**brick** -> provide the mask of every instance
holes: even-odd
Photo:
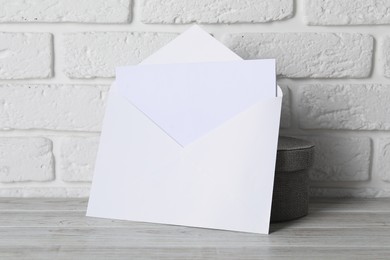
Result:
[[[60,165],[62,178],[64,181],[71,182],[80,181],[87,182],[92,181],[93,171],[98,147],[98,143],[99,139],[96,137],[68,137],[63,140],[61,147],[61,152],[59,157],[59,161]]]
[[[277,62],[277,74],[283,77],[300,78],[306,77],[315,78],[363,78],[367,77],[371,74],[373,50],[373,37],[369,35],[354,33],[250,33],[245,33],[243,34],[228,34],[223,37],[223,42],[230,48],[244,59],[276,58]]]
[[[312,181],[332,181],[336,182],[343,181],[365,181],[370,179],[370,167],[371,145],[370,139],[365,137],[347,137],[323,136],[317,135],[319,136],[305,136],[301,138],[311,141],[315,146],[315,158],[313,166],[310,170],[309,176]]]
[[[380,138],[378,141],[378,150],[376,158],[376,162],[377,170],[380,175],[382,180],[386,182],[390,182],[390,138]]]
[[[0,0],[0,22],[71,22],[94,23],[126,23],[129,21],[130,11],[130,0],[40,0],[39,3],[35,0]]]
[[[38,137],[0,137],[0,182],[11,182],[34,181],[51,181],[54,177],[54,173],[52,149],[52,143],[49,139]]]
[[[71,78],[84,78],[107,77],[115,77],[115,67],[126,65],[136,64],[154,52],[174,38],[177,34],[169,33],[127,32],[88,32],[86,33],[77,33],[67,34],[64,36],[65,56],[65,64],[64,73]]]
[[[351,25],[374,24],[390,24],[390,1],[386,0],[342,0],[344,1],[336,0],[305,0],[305,17],[308,25]]]
[[[283,100],[282,105],[281,118],[280,127],[282,128],[286,128],[290,127],[291,121],[291,117],[290,98],[290,91],[288,87],[287,86],[279,85],[281,87],[283,94]]]
[[[98,131],[100,130],[105,107],[105,103],[108,86],[78,85],[39,85],[27,84],[23,85],[11,84],[6,85],[0,85],[0,129],[6,130],[11,129],[40,129],[63,130]]]
[[[383,48],[384,66],[384,76],[388,78],[390,78],[390,36],[387,36],[384,40],[382,47]]]
[[[349,198],[353,197],[358,198],[379,198],[390,197],[390,189],[370,187],[351,188],[345,187],[338,188],[332,187],[310,187],[310,197],[326,197],[345,198]]]
[[[52,75],[52,61],[53,57],[52,50],[52,36],[48,33],[22,33],[0,32],[0,79],[18,79],[41,78],[50,78]]]
[[[141,21],[145,23],[166,23],[173,24],[198,22],[196,23],[257,23],[275,21],[292,17],[293,13],[293,0],[265,0],[259,1],[255,0],[241,1],[233,1],[227,0],[215,1],[199,0],[201,1],[181,0],[168,0],[164,1],[158,0],[143,0],[141,6]]]
[[[299,124],[301,128],[310,129],[339,129],[362,130],[390,130],[390,119],[388,106],[390,102],[390,86],[378,84],[349,84],[341,85],[319,84],[314,84],[310,85],[305,85],[298,89],[300,98],[298,109],[299,115]]]
[[[0,197],[36,197],[40,198],[44,197],[49,198],[53,197],[60,198],[85,198],[89,196],[90,189],[88,185],[88,187],[0,187]]]

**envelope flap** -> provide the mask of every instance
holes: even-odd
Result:
[[[196,63],[135,66],[122,67],[117,69],[117,84],[122,94],[133,104],[182,146],[186,146],[231,118],[247,109],[259,101],[276,97],[275,66],[275,60],[258,60]]]
[[[184,63],[193,63],[202,62],[243,60],[243,59],[228,48],[213,37],[207,32],[197,25],[193,25],[169,43],[145,59],[139,64],[161,64]]]

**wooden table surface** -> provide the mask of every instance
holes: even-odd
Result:
[[[74,199],[20,199],[0,198],[0,259],[166,259],[281,259],[315,259],[319,258],[334,259],[390,259],[390,199],[361,200],[351,199],[325,199],[312,201],[309,215],[298,220],[271,225],[272,234],[264,235],[175,226],[102,219],[85,217],[86,200]]]

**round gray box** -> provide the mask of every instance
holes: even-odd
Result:
[[[307,141],[300,139],[289,137],[284,137],[279,137],[276,165],[273,196],[271,215],[271,222],[285,221],[305,216],[308,212],[309,182],[308,171],[313,162],[314,156],[314,145]]]

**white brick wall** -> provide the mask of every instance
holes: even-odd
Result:
[[[145,33],[133,32],[129,33],[123,32],[91,32],[87,33],[82,33],[68,34],[64,36],[64,74],[71,78],[84,78],[107,77],[115,77],[115,67],[118,66],[138,63],[174,38],[177,34],[167,33]]]
[[[92,181],[93,171],[97,152],[98,144],[98,137],[68,137],[63,140],[61,144],[61,150],[59,155],[60,161],[60,168],[62,172],[62,180],[69,182],[87,181]]]
[[[308,140],[314,144],[316,148],[314,164],[310,172],[310,177],[312,181],[325,181],[332,182],[355,181],[367,181],[370,177],[370,165],[371,143],[369,138],[365,137],[351,137],[347,136],[343,137],[331,136],[297,136],[300,138]]]
[[[228,35],[222,40],[226,45],[242,57],[246,59],[267,58],[276,58],[277,62],[277,74],[284,77],[299,78],[307,77],[312,78],[341,78],[345,77],[356,78],[360,78],[369,76],[372,64],[373,43],[373,39],[370,35],[341,33],[282,33],[241,33]]]
[[[383,46],[382,44],[383,49],[384,65],[384,73],[385,77],[390,78],[390,35],[387,35],[387,36],[383,42]]]
[[[313,85],[305,85],[300,88],[299,95],[299,106],[298,110],[300,127],[306,129],[339,129],[362,130],[390,130],[390,85],[368,84],[335,85],[325,84],[315,84]]]
[[[14,182],[35,181],[39,182],[52,180],[54,176],[53,158],[52,149],[52,142],[48,139],[40,137],[2,137],[0,140],[0,182]]]
[[[339,25],[382,24],[390,24],[390,14],[389,16],[390,2],[386,0],[311,0],[305,0],[305,13],[308,25]]]
[[[289,128],[291,123],[291,119],[290,100],[290,91],[288,87],[283,85],[280,85],[281,88],[283,93],[283,98],[282,107],[281,118],[280,127],[283,128]]]
[[[35,85],[25,84],[21,85],[13,84],[7,85],[0,85],[0,129],[6,130],[11,129],[37,129],[66,130],[99,131],[104,113],[106,94],[108,90],[108,86],[81,85]]]
[[[48,78],[52,76],[52,61],[53,57],[52,48],[52,38],[50,33],[24,33],[4,32],[0,32],[0,79],[19,79],[42,78]]]
[[[383,181],[388,182],[390,183],[390,138],[382,138],[378,140],[379,147],[378,148],[377,154],[377,158],[376,162],[378,166],[378,171],[380,174]]]
[[[143,0],[141,7],[141,21],[145,23],[189,23],[193,22],[202,23],[244,23],[242,22],[253,23],[281,20],[293,16],[293,0],[261,0],[263,1],[253,0],[244,1],[228,0],[213,1],[203,0],[198,1],[190,0]]]
[[[0,0],[0,196],[33,197],[88,197],[108,89],[113,79],[115,65],[136,64],[168,42],[194,22],[202,23],[204,28],[244,58],[277,58],[278,82],[284,93],[281,127],[281,134],[301,137],[313,141],[317,146],[315,163],[310,175],[312,182],[311,195],[319,196],[390,197],[390,11],[390,0],[328,0],[283,0],[243,1],[229,0],[215,1],[165,0]]]
[[[130,0],[38,0],[0,0],[0,22],[70,22],[93,23],[127,23],[130,19]]]

